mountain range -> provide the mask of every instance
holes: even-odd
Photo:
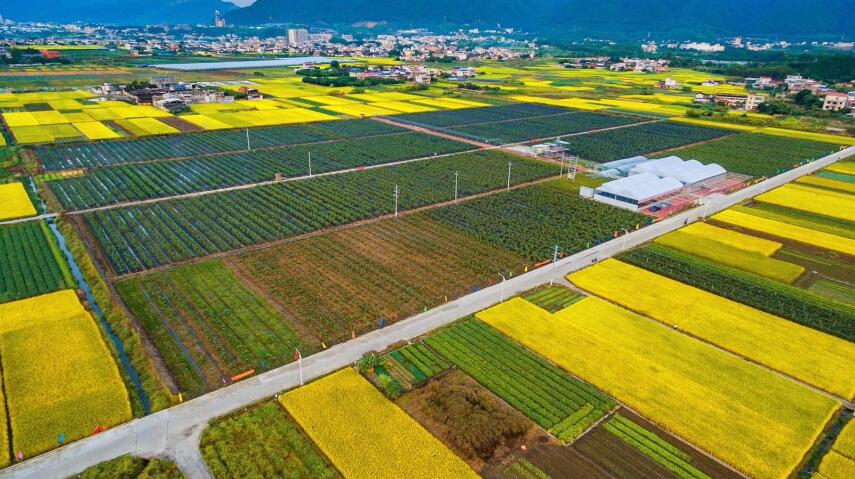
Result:
[[[678,2],[662,0],[470,0],[462,2],[455,0],[335,0],[295,2],[291,0],[257,0],[254,4],[231,12],[226,19],[237,24],[255,24],[273,22],[301,22],[311,25],[319,23],[346,24],[362,21],[386,21],[394,24],[423,27],[439,24],[466,24],[492,28],[498,23],[535,32],[596,34],[603,33],[640,37],[650,34],[658,39],[671,34],[702,36],[729,35],[764,36],[802,36],[855,37],[855,21],[853,0],[683,0]]]
[[[18,21],[86,22],[125,25],[138,25],[166,23],[171,24],[186,23],[195,24],[200,23],[213,24],[215,9],[223,14],[238,8],[233,2],[220,0],[150,0],[146,2],[134,3],[116,0],[5,0],[0,3],[0,16]]]
[[[253,25],[272,23],[291,23],[311,25],[348,25],[360,22],[385,22],[396,27],[476,26],[482,28],[493,28],[497,24],[519,28],[547,36],[595,36],[603,34],[633,38],[695,38],[738,35],[759,37],[851,39],[855,34],[854,0],[683,0],[678,2],[663,0],[470,0],[462,2],[457,0],[258,0],[242,9],[224,0],[150,0],[146,3],[130,3],[117,0],[7,0],[0,3],[0,15],[17,20],[76,21],[122,24],[183,23],[213,23],[213,10],[221,10],[230,24]]]

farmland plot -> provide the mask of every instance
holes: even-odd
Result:
[[[704,144],[692,146],[668,152],[667,155],[677,155],[685,160],[694,159],[706,164],[717,163],[727,170],[752,176],[770,176],[792,168],[805,160],[812,160],[827,155],[837,149],[827,143],[753,133],[742,133]],[[666,155],[655,155],[659,157]]]
[[[461,197],[503,187],[507,178],[507,159],[511,159],[516,167],[512,176],[512,184],[522,183],[556,174],[555,167],[539,161],[513,157],[494,151],[462,154],[396,166],[276,184],[192,198],[86,213],[84,217],[117,274],[123,274],[191,258],[303,234],[319,229],[393,213],[395,208],[395,186],[399,187],[398,205],[401,211],[454,199],[454,172],[459,171],[459,193]]]
[[[65,261],[49,233],[45,224],[41,222],[28,222],[0,227],[0,303],[15,300],[46,293],[60,289],[73,287],[74,283]]]
[[[614,407],[616,403],[597,389],[570,376],[543,359],[504,337],[493,329],[474,319],[466,319],[451,327],[442,330],[428,337],[426,343],[444,357],[545,429],[564,442],[571,442]]]
[[[653,245],[625,253],[619,257],[623,261],[717,295],[841,338],[855,342],[855,308],[825,299],[813,293],[750,273],[657,245]]]
[[[245,287],[223,266],[222,261],[212,261],[121,281],[116,286],[126,304],[138,319],[154,342],[181,390],[187,396],[194,396],[229,383],[232,376],[251,369],[269,369],[291,361],[296,347],[303,347],[298,337],[271,307]]]
[[[426,127],[442,128],[491,122],[521,119],[532,117],[562,114],[569,113],[568,109],[530,103],[518,103],[514,104],[494,107],[439,111],[406,115],[399,115],[394,117],[395,121],[400,121]]]
[[[479,313],[477,317],[579,377],[602,389],[663,428],[682,437],[748,475],[762,479],[784,479],[800,462],[838,406],[835,401],[704,343],[642,318],[635,314],[596,298],[586,298],[553,315],[521,299],[514,299]]]
[[[569,275],[568,279],[578,286],[617,304],[669,325],[676,325],[679,329],[783,373],[848,400],[855,397],[855,372],[850,366],[855,360],[855,344],[836,338],[720,297],[619,261],[611,259]]]
[[[110,204],[197,192],[272,180],[278,175],[284,178],[309,175],[309,157],[311,157],[311,173],[316,174],[356,167],[382,164],[440,154],[460,152],[473,149],[470,145],[420,133],[401,134],[317,144],[205,157],[197,157],[184,160],[122,165],[96,169],[86,175],[47,183],[65,209],[72,210],[102,206]]]
[[[342,477],[337,471],[277,402],[267,402],[215,421],[203,434],[200,444],[200,450],[213,476],[218,479],[229,479],[237,477],[286,477],[292,479],[338,479]]]
[[[632,230],[648,223],[648,218],[643,215],[612,207],[601,203],[584,200],[575,194],[555,188],[550,185],[535,186],[476,199],[460,204],[428,211],[427,215],[440,222],[458,229],[484,242],[513,251],[532,261],[540,261],[553,258],[554,245],[559,245],[559,253],[572,254],[600,241],[605,241],[624,229]]]
[[[733,131],[668,122],[644,123],[633,127],[578,136],[573,138],[570,149],[582,159],[602,163],[638,155],[660,151],[685,145],[718,138],[732,134]]]
[[[855,223],[855,196],[849,194],[790,183],[755,197],[756,201],[830,217]]]
[[[850,477],[853,470],[855,470],[855,422],[850,418],[836,439],[831,448],[823,458],[816,473],[813,477],[818,477],[821,479],[846,479]]]
[[[330,344],[348,339],[353,331],[360,334],[378,327],[381,318],[388,324],[444,302],[446,297],[450,300],[470,292],[475,285],[483,285],[500,271],[512,267],[521,268],[526,260],[509,251],[487,245],[432,220],[420,213],[409,217],[385,220],[276,246],[254,253],[237,256],[234,261],[235,267],[244,272],[243,277],[260,279],[256,284],[287,312],[288,317],[312,333],[316,340]]]
[[[392,479],[404,477],[415,479],[452,478],[473,479],[479,477],[460,459],[404,412],[387,399],[368,382],[352,369],[348,368],[332,374],[307,385],[280,395],[279,400],[336,467],[349,479]]]
[[[63,290],[56,292],[0,305],[0,346],[5,394],[10,424],[12,451],[21,451],[28,457],[44,452],[57,446],[57,437],[64,433],[67,443],[87,436],[97,427],[111,427],[131,419],[131,409],[126,390],[118,369],[93,317],[83,307],[73,290]]]
[[[547,138],[637,123],[641,120],[634,117],[588,112],[569,112],[563,114],[540,117],[475,124],[442,129],[441,131],[454,135],[479,141],[500,144],[516,143],[527,141],[535,141],[539,138]]]
[[[369,120],[351,120],[320,123],[222,131],[205,132],[154,138],[80,144],[71,146],[40,147],[36,151],[45,169],[49,171],[83,168],[202,155],[217,153],[243,151],[247,150],[247,134],[251,148],[275,147],[345,138],[355,138],[405,132],[402,128]]]

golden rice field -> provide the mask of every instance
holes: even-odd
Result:
[[[810,140],[831,143],[839,145],[846,145],[851,146],[855,145],[855,137],[847,137],[821,133],[808,132],[793,130],[771,127],[763,127],[757,132],[771,135]]]
[[[135,119],[116,120],[117,124],[134,135],[140,137],[165,134],[178,134],[180,131],[171,126],[161,122],[154,118],[133,118]]]
[[[814,186],[836,190],[848,194],[855,194],[855,183],[848,182],[816,176],[805,176],[796,180],[796,183],[802,184],[810,186]]]
[[[394,115],[398,113],[395,111],[375,106],[371,104],[367,104],[356,102],[350,104],[330,105],[324,107],[325,110],[333,111],[337,113],[356,117],[365,116]]]
[[[845,162],[837,162],[832,164],[825,168],[825,170],[844,174],[855,175],[855,162],[851,161]]]
[[[757,130],[757,127],[753,126],[707,120],[685,117],[670,117],[670,121],[688,124],[708,127],[725,129],[737,131],[748,132]]]
[[[579,287],[616,304],[661,322],[668,326],[675,325],[681,330],[804,382],[848,400],[855,397],[855,344],[800,325],[614,259],[609,260],[569,275],[568,279]]]
[[[232,128],[232,126],[224,122],[203,114],[193,114],[191,115],[185,115],[181,117],[182,120],[197,126],[206,130],[215,130]]]
[[[419,479],[474,479],[480,477],[460,459],[412,418],[387,399],[373,386],[352,368],[347,368],[279,396],[281,403],[344,476],[349,479],[394,479],[398,478]]]
[[[838,407],[838,403],[818,393],[695,339],[669,329],[597,298],[588,297],[553,315],[522,299],[516,298],[478,313],[477,317],[573,374],[603,390],[657,424],[683,438],[748,475],[760,479],[785,479],[795,469]]]
[[[855,196],[796,184],[787,184],[756,197],[756,201],[777,205],[850,221],[855,221]]]
[[[818,469],[818,473],[813,476],[822,479],[851,479],[852,475],[855,470],[855,420],[850,419],[838,436],[830,449],[823,458]]]
[[[704,238],[689,233],[682,230],[678,230],[657,238],[655,242],[683,252],[779,281],[790,284],[796,281],[806,271],[803,267],[790,263],[766,256],[766,255],[727,245],[712,238]]]
[[[780,243],[757,237],[718,227],[702,222],[697,222],[683,228],[680,231],[697,237],[715,241],[741,250],[760,254],[764,256],[770,256],[779,250],[783,245]]]
[[[74,127],[90,140],[96,140],[120,138],[122,136],[117,133],[102,123],[95,121],[87,121],[85,122],[79,122],[73,123]]]
[[[855,240],[836,235],[753,215],[729,209],[710,217],[712,220],[794,241],[808,245],[855,256]]]
[[[28,457],[56,447],[58,435],[64,434],[67,442],[88,436],[98,425],[111,427],[131,419],[131,410],[127,393],[117,367],[94,319],[82,306],[73,289],[56,292],[0,305],[0,348],[4,382],[10,420],[11,439],[14,452],[21,451]]]
[[[36,210],[25,189],[22,183],[0,184],[0,220],[12,219],[36,215]]]

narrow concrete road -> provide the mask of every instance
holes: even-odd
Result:
[[[11,220],[0,221],[0,226],[16,224],[24,223],[28,222],[49,219],[59,216],[55,213],[51,213],[49,214],[45,214],[23,218]]]
[[[90,466],[127,454],[142,456],[163,456],[178,461],[191,479],[208,479],[209,472],[199,464],[198,453],[188,452],[201,430],[210,420],[299,385],[298,365],[292,363],[213,392],[163,411],[132,421],[92,437],[75,442],[0,471],[0,478],[35,478],[39,479],[62,478],[78,473]],[[855,154],[854,146],[726,196],[711,199],[705,206],[682,213],[541,268],[481,290],[439,307],[310,356],[303,360],[303,372],[307,382],[353,363],[366,352],[383,350],[393,343],[414,338],[498,303],[501,295],[507,298],[590,265],[594,259],[599,261],[678,229],[686,222],[693,222],[800,177],[814,172],[838,160]]]

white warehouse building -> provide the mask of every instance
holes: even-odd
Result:
[[[696,160],[685,161],[675,155],[660,159],[641,161],[636,156],[627,164],[610,165],[626,172],[628,176],[607,182],[592,190],[588,190],[582,194],[604,203],[636,211],[642,207],[662,197],[679,193],[698,189],[726,178],[728,172],[718,164],[705,165]]]

